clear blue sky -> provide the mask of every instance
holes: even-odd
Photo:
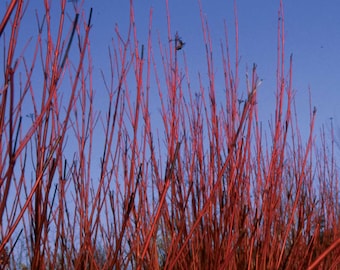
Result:
[[[323,1],[319,0],[304,1],[284,0],[286,51],[287,61],[290,54],[293,53],[293,88],[297,91],[296,100],[299,118],[302,127],[308,128],[309,115],[308,88],[310,87],[312,95],[312,105],[317,107],[317,128],[322,124],[329,124],[331,116],[334,122],[339,127],[340,105],[340,2],[336,0]],[[246,66],[251,67],[253,63],[257,64],[259,77],[263,79],[259,94],[259,105],[260,111],[266,121],[274,111],[274,100],[277,47],[277,24],[279,1],[264,1],[236,0],[239,28],[239,48],[241,60],[240,72],[240,80],[244,82]],[[191,79],[193,82],[198,71],[204,74],[206,70],[203,40],[198,1],[194,0],[169,0],[172,33],[178,32],[186,43],[185,50],[191,72]],[[127,27],[129,19],[129,1],[122,1],[118,0],[110,1],[106,0],[98,2],[85,1],[85,7],[93,7],[94,11],[92,36],[92,50],[95,55],[96,65],[100,66],[107,58],[107,47],[114,33],[114,27],[117,23],[123,34]],[[203,11],[208,21],[216,54],[220,54],[220,39],[224,40],[224,19],[227,24],[229,33],[230,47],[234,49],[234,6],[233,1],[202,1]],[[137,24],[138,37],[141,43],[146,43],[150,8],[153,7],[153,26],[154,50],[158,52],[158,46],[157,39],[159,35],[164,45],[167,41],[167,35],[165,1],[155,0],[149,1],[135,1],[135,13]],[[216,74],[220,71],[221,63],[216,58],[215,63]]]
[[[309,115],[308,88],[310,87],[312,95],[312,105],[317,107],[317,129],[323,124],[329,125],[332,116],[335,126],[340,127],[340,63],[340,2],[336,0],[323,1],[319,0],[284,0],[285,23],[286,57],[293,53],[293,88],[297,91],[296,98],[299,119],[303,130],[308,128]],[[279,0],[264,1],[236,0],[239,28],[240,81],[244,83],[246,67],[251,68],[254,62],[258,65],[258,76],[264,80],[259,91],[259,109],[262,120],[266,122],[274,112],[274,96],[276,84],[277,30],[277,24]],[[91,7],[93,8],[92,29],[90,34],[95,73],[94,86],[98,91],[104,86],[99,73],[100,69],[107,70],[109,66],[107,53],[117,23],[123,36],[128,26],[129,18],[129,0],[104,0],[100,1],[80,0],[75,5],[83,5],[87,13],[86,18]],[[191,82],[195,83],[198,71],[206,75],[206,63],[198,0],[169,0],[171,19],[171,27],[174,35],[177,30],[186,44],[184,48],[189,65]],[[215,54],[215,72],[220,79],[222,75],[221,61],[217,58],[220,53],[220,41],[224,39],[224,20],[227,22],[231,52],[234,48],[234,1],[218,0],[210,1],[202,0],[203,11],[208,21]],[[167,45],[167,29],[165,0],[156,0],[140,1],[136,0],[134,5],[139,43],[146,44],[150,9],[153,8],[153,48],[156,56],[159,56],[158,36],[163,45]],[[42,12],[42,1],[31,1],[25,19],[34,23],[25,23],[22,31],[27,33],[27,37],[34,35],[36,30],[35,9]],[[73,19],[73,3],[67,2],[70,18]],[[60,1],[54,1],[53,6],[58,7]],[[221,79],[221,86],[217,85],[222,91],[224,87]]]

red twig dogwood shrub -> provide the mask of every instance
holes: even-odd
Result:
[[[91,40],[92,10],[81,10],[82,2],[78,3],[73,16],[66,9],[66,2],[39,1],[45,13],[36,12],[37,33],[31,39],[23,40],[21,29],[27,8],[33,1],[12,0],[1,14],[0,32],[3,69],[0,85],[0,269],[314,269],[336,269],[340,262],[339,186],[332,129],[330,144],[323,129],[318,136],[314,130],[316,109],[311,107],[308,139],[304,141],[300,135],[293,96],[293,58],[285,62],[284,41],[284,16],[281,2],[279,7],[277,78],[275,111],[268,127],[264,127],[258,113],[260,84],[255,63],[246,79],[244,90],[239,84],[238,22],[235,11],[236,48],[234,64],[229,47],[227,30],[218,61],[223,70],[216,70],[216,60],[208,25],[201,10],[203,41],[206,57],[206,69],[195,79],[189,77],[191,66],[186,57],[186,46],[180,35],[171,29],[171,16],[166,0],[167,12],[168,40],[153,44],[152,10],[149,17],[149,32],[146,44],[138,44],[133,4],[130,0],[130,21],[127,33],[122,33],[117,25],[108,53],[109,70],[101,72],[106,104],[98,105],[94,83]],[[222,100],[217,92],[215,71],[223,75],[225,92]],[[156,116],[151,110],[150,102],[158,102],[160,111]],[[190,83],[197,79],[197,88]]]

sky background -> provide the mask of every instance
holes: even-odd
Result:
[[[340,135],[340,64],[340,2],[336,0],[323,1],[319,0],[285,0],[284,4],[286,72],[288,71],[289,57],[293,53],[293,88],[296,93],[295,98],[299,122],[302,134],[308,136],[309,120],[309,88],[311,93],[312,103],[317,109],[316,132],[323,125],[330,126],[331,118],[336,129]],[[257,74],[263,81],[258,91],[258,101],[261,120],[266,122],[275,114],[276,73],[277,63],[277,36],[279,0],[236,0],[238,21],[240,66],[239,73],[241,93],[245,91],[245,75],[248,67],[249,71],[255,62],[257,66]],[[104,86],[101,74],[101,70],[108,76],[109,72],[108,49],[115,34],[115,27],[118,26],[122,35],[126,37],[129,21],[129,1],[123,0],[82,1],[67,2],[68,20],[72,22],[75,8],[83,6],[85,12],[83,16],[87,19],[91,6],[93,9],[92,26],[90,37],[94,71],[94,84],[98,105],[105,101],[106,96],[100,94]],[[187,59],[192,87],[198,89],[198,72],[207,76],[206,59],[198,0],[169,0],[172,36],[177,32],[185,43],[184,51]],[[224,27],[225,21],[228,29],[230,51],[234,62],[235,34],[234,0],[217,0],[211,1],[201,0],[204,15],[208,22],[213,46],[214,58],[214,71],[216,75],[216,91],[224,90],[222,61],[218,58],[221,52],[220,42],[225,42]],[[165,0],[134,1],[137,36],[140,44],[147,44],[150,8],[153,12],[152,23],[153,54],[158,58],[160,70],[158,75],[162,75],[159,47],[159,40],[163,46],[168,46],[168,39]],[[35,15],[35,9],[41,15],[43,10],[42,1],[31,1],[25,15],[26,22],[22,26],[22,36],[23,41],[36,33],[37,29]],[[160,106],[152,102],[149,110],[159,112]],[[53,1],[51,10],[58,11],[59,1]],[[157,94],[157,89],[154,83],[154,90]]]
[[[289,55],[293,53],[293,87],[296,92],[296,103],[298,115],[302,132],[308,130],[309,118],[309,88],[312,96],[312,106],[317,107],[317,130],[324,124],[329,127],[331,117],[336,128],[339,127],[340,108],[339,104],[340,96],[340,2],[336,0],[323,1],[319,0],[284,1],[286,71],[288,71]],[[245,0],[238,0],[236,3],[239,28],[240,86],[244,83],[246,70],[256,63],[258,75],[263,81],[258,93],[260,117],[266,122],[274,113],[275,103],[277,52],[277,33],[279,1],[259,0],[255,1]],[[184,48],[189,65],[190,74],[192,83],[197,78],[198,70],[203,74],[207,73],[199,7],[198,0],[170,0],[169,4],[171,20],[171,29],[173,34],[177,31],[186,44]],[[114,28],[117,23],[122,33],[126,33],[129,20],[129,1],[84,1],[85,10],[93,6],[93,28],[91,32],[91,45],[95,60],[94,64],[96,68],[102,67],[107,60],[107,49],[114,34]],[[214,51],[217,56],[220,52],[220,41],[225,39],[224,30],[224,20],[228,28],[229,44],[232,54],[235,48],[234,1],[202,1],[203,12],[209,24]],[[158,37],[165,46],[167,42],[167,35],[166,8],[165,1],[152,0],[148,1],[134,1],[138,40],[146,45],[150,7],[153,11],[153,51],[159,55]],[[215,58],[215,73],[222,73],[222,62]],[[221,90],[225,86],[221,83]]]

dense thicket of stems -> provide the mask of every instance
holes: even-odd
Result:
[[[235,21],[236,37],[235,64],[231,59],[227,33],[221,47],[221,63],[225,86],[224,100],[217,100],[214,55],[208,24],[201,12],[203,42],[206,52],[206,70],[197,78],[199,87],[194,90],[189,75],[190,66],[179,36],[172,31],[169,11],[167,7],[168,41],[152,44],[152,12],[150,12],[148,44],[139,44],[132,0],[128,32],[123,35],[117,26],[108,55],[110,73],[101,72],[107,103],[98,108],[94,91],[90,39],[92,10],[75,9],[74,16],[66,12],[66,0],[61,0],[53,14],[59,20],[51,19],[51,1],[41,1],[45,14],[36,13],[37,31],[32,39],[23,42],[20,31],[29,1],[12,0],[1,15],[0,31],[3,71],[0,81],[0,269],[159,269],[331,269],[340,264],[339,179],[334,151],[334,135],[321,131],[320,135],[313,131],[317,109],[310,107],[310,134],[305,143],[301,137],[293,97],[293,61],[291,56],[286,68],[284,49],[284,15],[281,1],[279,10],[276,107],[268,128],[262,126],[258,113],[259,100],[257,94],[260,83],[255,64],[246,80],[246,90],[239,87],[239,64],[237,15]],[[150,112],[150,102],[159,102],[160,115],[156,116]],[[318,135],[322,144],[315,144]]]

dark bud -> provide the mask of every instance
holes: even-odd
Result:
[[[181,50],[185,44],[179,37],[177,40],[176,38],[175,46],[176,51],[177,50]]]

